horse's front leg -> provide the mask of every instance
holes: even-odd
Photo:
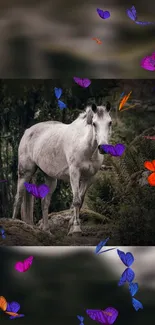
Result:
[[[75,167],[76,166],[71,166],[70,169],[70,180],[73,196],[73,216],[70,221],[69,224],[69,230],[68,235],[71,235],[75,233],[81,233],[80,223],[79,214],[81,204],[80,189],[80,172],[79,168]]]

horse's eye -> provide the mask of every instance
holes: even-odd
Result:
[[[109,127],[113,126],[112,125],[112,121],[109,122]]]
[[[96,127],[96,123],[93,122],[93,126]]]

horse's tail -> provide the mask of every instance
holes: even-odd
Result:
[[[23,197],[23,201],[21,207],[21,220],[25,221],[28,224],[33,224],[33,217],[34,201],[34,196],[33,196],[25,189]],[[35,183],[34,176],[31,181],[33,182],[31,183]]]

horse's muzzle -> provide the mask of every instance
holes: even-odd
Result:
[[[105,154],[105,151],[103,150],[101,145],[99,145],[98,148],[100,154]]]

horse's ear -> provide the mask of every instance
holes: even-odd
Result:
[[[111,108],[111,105],[109,101],[107,101],[106,106],[106,110],[109,112]]]
[[[97,107],[95,103],[92,103],[91,107],[93,112],[96,113],[97,111]]]

